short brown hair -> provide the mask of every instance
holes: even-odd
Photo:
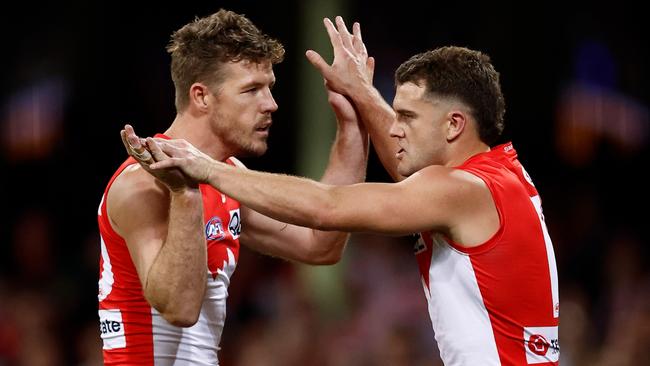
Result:
[[[245,60],[258,63],[267,61],[276,64],[282,61],[284,56],[284,48],[280,42],[263,33],[248,19],[244,16],[227,10],[222,9],[213,14],[202,18],[197,18],[192,22],[187,24],[173,33],[167,50],[171,55],[171,72],[176,91],[175,103],[177,111],[181,111],[186,108],[189,102],[188,90],[194,82],[203,82],[212,88],[216,88],[222,77],[219,72],[223,63]]]
[[[473,116],[477,121],[480,137],[482,141],[491,146],[496,142],[503,130],[504,126],[505,102],[501,90],[499,79],[499,74],[494,68],[487,54],[461,47],[449,46],[439,48],[415,55],[401,65],[397,70],[395,76],[395,81],[398,86],[406,82],[412,82],[419,85],[424,80],[427,94],[457,98],[471,108]]]

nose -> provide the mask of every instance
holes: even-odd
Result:
[[[262,104],[263,112],[266,113],[270,113],[275,112],[278,108],[278,106],[274,99],[270,89],[267,89],[265,94],[263,103]]]
[[[390,136],[392,137],[399,138],[403,138],[404,136],[404,130],[398,126],[398,124],[396,120],[391,126],[389,132]]]

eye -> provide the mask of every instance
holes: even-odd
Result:
[[[398,115],[398,119],[403,122],[407,122],[411,121],[414,117],[412,114],[408,113],[399,113]]]

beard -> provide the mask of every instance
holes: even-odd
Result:
[[[253,125],[240,123],[238,120],[228,118],[224,116],[213,115],[211,123],[214,134],[219,137],[220,142],[226,146],[233,156],[240,157],[258,157],[264,155],[268,148],[267,140],[269,135],[260,135],[256,130],[267,122],[271,117],[267,117]]]
[[[268,144],[267,143],[265,138],[263,141],[257,141],[239,142],[239,151],[235,156],[244,157],[257,157],[261,156],[265,154],[268,148]]]

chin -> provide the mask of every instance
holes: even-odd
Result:
[[[413,172],[409,169],[408,169],[401,164],[400,163],[397,167],[397,173],[398,173],[403,176],[406,177],[410,176]]]
[[[399,164],[397,168],[397,172],[401,175],[405,177],[408,177],[414,174],[425,167],[426,166],[407,165]]]
[[[243,157],[257,157],[261,156],[265,154],[268,148],[267,144],[265,143],[257,143],[242,149],[242,151],[240,155]]]

